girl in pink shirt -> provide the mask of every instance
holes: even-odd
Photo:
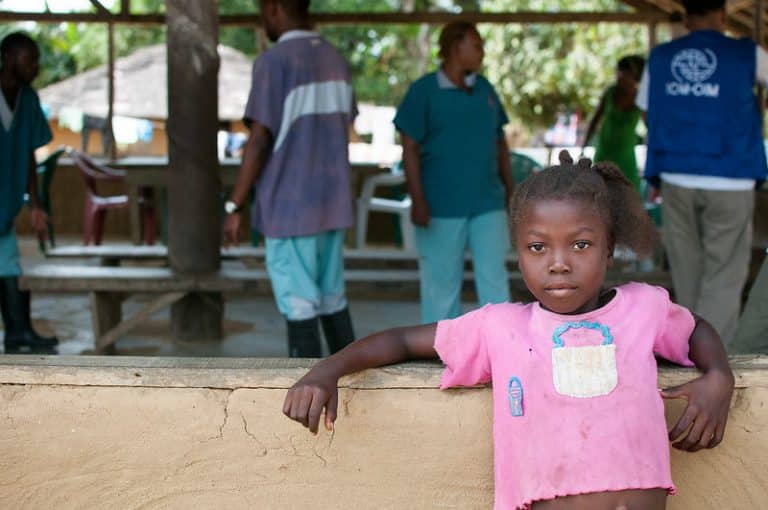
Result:
[[[581,160],[577,165],[563,152],[560,165],[530,176],[515,192],[510,205],[512,226],[523,279],[537,301],[527,305],[512,303],[489,305],[460,317],[427,325],[394,329],[374,334],[317,363],[287,394],[282,412],[316,433],[324,409],[326,429],[332,430],[337,413],[337,380],[347,373],[408,360],[439,357],[446,365],[440,388],[493,382],[494,425],[495,510],[567,510],[665,509],[666,496],[675,492],[670,473],[669,440],[677,448],[690,451],[714,447],[722,441],[735,379],[718,335],[709,324],[672,302],[664,289],[636,282],[603,290],[606,270],[612,265],[614,244],[624,244],[640,254],[649,252],[655,232],[633,187],[615,166]],[[701,376],[683,385],[658,392],[656,356],[701,370]],[[667,434],[662,397],[687,399],[687,408],[677,423]]]

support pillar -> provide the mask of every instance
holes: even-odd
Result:
[[[199,276],[218,272],[220,265],[221,216],[220,198],[221,190],[219,161],[217,155],[218,99],[218,2],[194,0],[166,0],[168,71],[168,118],[167,129],[169,140],[168,210],[169,223],[168,236],[170,266],[176,273],[187,276]],[[222,295],[214,293],[191,294],[174,304],[171,309],[172,333],[174,339],[184,341],[222,339],[223,307]]]

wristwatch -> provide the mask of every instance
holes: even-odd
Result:
[[[233,214],[242,210],[242,206],[238,206],[235,202],[231,200],[227,200],[224,205],[224,209],[226,214],[229,215]]]

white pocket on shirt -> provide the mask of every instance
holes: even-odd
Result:
[[[553,383],[557,392],[562,395],[579,398],[590,398],[609,394],[617,386],[616,351],[612,336],[607,326],[586,321],[570,322],[556,330],[553,336],[555,344],[552,353]],[[603,345],[596,345],[573,347],[567,347],[560,336],[570,329],[585,328],[599,330],[603,333]]]

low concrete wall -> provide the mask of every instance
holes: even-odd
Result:
[[[285,391],[306,369],[299,360],[126,358],[0,356],[0,507],[11,509],[186,509],[190,508],[263,509],[491,509],[493,496],[490,392],[486,387],[439,392],[439,364],[410,364],[369,371],[343,379],[336,432],[313,436],[280,414]],[[737,388],[725,441],[718,449],[688,455],[673,450],[673,475],[681,494],[669,499],[669,509],[760,509],[768,504],[768,357],[736,359]],[[677,384],[695,376],[691,370],[664,368],[660,375],[660,387]],[[668,405],[669,422],[683,407]]]

